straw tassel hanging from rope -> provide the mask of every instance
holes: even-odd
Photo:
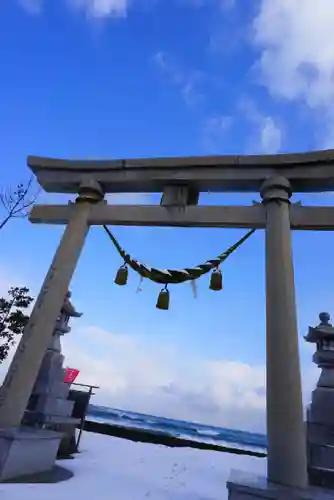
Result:
[[[223,289],[223,280],[220,265],[255,232],[255,228],[251,230],[236,243],[230,247],[216,258],[208,261],[193,268],[187,268],[180,270],[164,270],[151,268],[141,263],[134,259],[122,249],[118,242],[111,232],[108,227],[104,225],[104,229],[113,243],[124,262],[118,271],[115,280],[116,285],[124,286],[127,282],[128,278],[128,266],[143,278],[147,278],[156,283],[164,285],[164,287],[159,294],[156,306],[159,309],[168,310],[170,303],[170,294],[168,288],[168,284],[180,284],[188,281],[190,282],[196,280],[208,272],[212,271],[209,288],[214,291],[219,291]]]

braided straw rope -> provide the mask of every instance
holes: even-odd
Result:
[[[173,270],[169,269],[165,270],[151,268],[146,265],[141,263],[134,259],[122,249],[118,242],[106,225],[103,225],[103,227],[115,246],[118,252],[126,264],[128,265],[143,278],[147,278],[154,282],[165,285],[172,284],[178,284],[197,279],[203,275],[216,268],[224,261],[239,247],[255,232],[255,228],[251,230],[236,243],[230,247],[216,258],[208,261],[193,268],[186,268],[182,270]]]

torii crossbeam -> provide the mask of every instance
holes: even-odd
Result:
[[[79,194],[75,203],[67,205],[37,205],[31,210],[30,221],[35,223],[66,224],[66,229],[0,392],[0,426],[19,426],[43,356],[52,334],[53,328],[74,271],[90,225],[110,224],[115,225],[250,228],[265,229],[266,233],[267,406],[268,478],[272,483],[294,488],[307,488],[307,470],[296,313],[293,266],[291,246],[291,230],[334,230],[334,207],[306,207],[290,203],[291,193],[334,191],[334,149],[302,154],[261,156],[229,156],[153,159],[139,159],[104,161],[71,161],[34,157],[28,157],[28,164],[42,187],[49,192]],[[197,205],[199,192],[261,192],[262,203],[244,207],[204,206]],[[163,192],[161,206],[124,205],[120,206],[105,204],[104,193],[138,193]]]
[[[222,228],[266,229],[266,209],[263,205],[249,206],[186,206],[179,209],[169,208],[152,205],[109,205],[101,203],[93,206],[88,218],[88,225],[95,225],[136,226],[171,227]],[[295,205],[290,205],[290,222],[292,230],[334,230],[334,207],[306,207]],[[68,223],[75,209],[73,203],[67,206],[57,205],[38,205],[33,207],[29,216],[29,220],[34,223],[58,224],[63,225]]]
[[[267,178],[278,175],[288,179],[294,192],[318,192],[334,190],[334,178],[333,174],[334,156],[334,150],[328,150],[309,153],[251,156],[215,156],[170,158],[132,159],[90,161],[64,160],[28,156],[28,165],[35,174],[40,184],[47,192],[66,193],[76,193],[84,177],[93,175],[96,182],[103,186],[106,193],[114,193],[163,192],[167,185],[183,185],[196,188],[200,192],[259,192],[263,183]]]

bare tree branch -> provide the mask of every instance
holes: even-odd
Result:
[[[34,204],[41,189],[36,190],[35,193],[31,193],[33,186],[34,177],[32,175],[26,185],[21,183],[17,185],[15,189],[10,188],[0,193],[0,204],[5,212],[6,214],[2,221],[0,223],[0,230],[13,218],[26,218],[29,212],[28,208]]]

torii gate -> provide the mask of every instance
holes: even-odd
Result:
[[[334,207],[306,207],[290,204],[291,193],[334,191],[334,150],[301,154],[257,156],[230,156],[116,160],[108,161],[71,161],[34,157],[28,157],[28,165],[35,174],[40,185],[48,192],[78,194],[76,202],[67,206],[57,205],[35,205],[29,215],[32,223],[65,224],[66,228],[0,392],[0,427],[19,427],[45,351],[50,341],[55,323],[75,269],[90,226],[103,224],[141,226],[217,227],[226,228],[260,228],[266,231],[267,402],[268,470],[268,481],[290,487],[307,488],[306,448],[303,415],[293,265],[291,246],[291,230],[334,230]],[[252,206],[197,206],[199,192],[260,192],[263,203]],[[161,206],[110,206],[104,200],[105,193],[139,193],[163,192]]]

